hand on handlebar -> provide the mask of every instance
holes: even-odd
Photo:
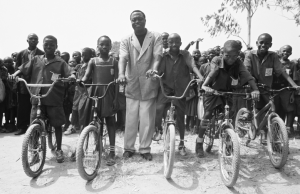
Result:
[[[215,90],[207,86],[202,86],[202,88],[205,92],[205,94],[213,94]]]
[[[119,76],[117,80],[117,83],[120,83],[122,85],[126,85],[126,78],[124,74],[119,74]]]
[[[18,76],[15,76],[13,73],[12,75],[8,75],[8,81],[13,82],[18,82]]]
[[[255,101],[259,101],[260,94],[259,90],[255,90],[251,92],[251,95],[252,99],[257,100]]]
[[[73,74],[67,78],[71,81],[76,81],[76,76]]]
[[[296,86],[295,88],[298,92],[300,90],[300,86]]]
[[[159,73],[155,70],[149,69],[146,73],[146,77],[147,79],[150,78],[154,80],[156,79],[155,75],[156,75]]]

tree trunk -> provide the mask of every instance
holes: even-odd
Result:
[[[251,18],[252,20],[251,13],[251,0],[249,1],[249,5],[247,15],[248,32],[248,46],[247,46],[248,48],[252,46],[250,46],[251,42]]]

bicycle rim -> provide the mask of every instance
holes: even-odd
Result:
[[[172,124],[168,126],[169,127],[165,130],[164,137],[164,175],[166,179],[170,178],[173,170],[175,154],[175,128],[173,124]]]
[[[250,113],[250,111],[245,108],[241,108],[238,112],[236,116],[235,125],[235,132],[238,134],[240,141],[241,144],[247,146],[250,142],[251,140],[255,139],[255,137],[256,133],[255,128],[252,123],[251,119],[247,118],[244,118],[245,113],[251,114]]]
[[[97,173],[98,168],[99,170],[101,159],[101,155],[102,143],[101,138],[99,141],[98,139],[98,135],[97,128],[94,126],[87,126],[82,132],[80,136],[79,141],[77,148],[77,156],[76,154],[77,165],[79,173],[83,179],[87,180],[91,180],[96,177]]]
[[[45,138],[46,137],[42,136],[41,126],[37,124],[32,124],[28,129],[25,135],[22,146],[22,163],[24,172],[30,177],[37,177],[42,171],[45,162],[46,150],[46,143]]]
[[[233,187],[235,184],[237,180],[239,172],[240,156],[240,150],[238,141],[237,136],[233,130],[234,129],[228,128],[222,132],[222,136],[220,140],[219,155],[219,160],[221,177],[224,183],[227,187]]]
[[[50,126],[51,128],[49,132],[48,133],[48,145],[49,149],[54,150],[56,149],[57,145],[57,143],[55,133],[55,128],[51,126]]]
[[[271,121],[271,135],[268,131],[267,137],[268,151],[269,155],[272,165],[276,168],[282,168],[285,164],[287,160],[289,147],[288,143],[288,136],[284,122],[278,117],[274,117]]]

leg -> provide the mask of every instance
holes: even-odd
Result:
[[[156,132],[153,138],[154,141],[159,141],[161,139],[161,135],[163,131],[162,124],[162,122],[164,111],[166,104],[167,103],[163,103],[161,104],[157,104],[156,107],[156,111],[155,124]]]
[[[109,140],[110,144],[110,152],[106,163],[109,167],[110,166],[115,164],[115,136],[116,127],[115,116],[110,116],[105,118],[108,131]]]
[[[135,151],[134,145],[136,140],[136,136],[138,131],[139,115],[139,113],[140,101],[138,100],[127,98],[126,99],[126,107],[131,107],[126,109],[126,120],[125,125],[124,144],[124,149],[125,151],[123,155],[125,157],[130,157]]]
[[[177,125],[179,129],[180,141],[178,148],[179,149],[179,153],[184,156],[185,154],[186,156],[186,153],[184,143],[185,127],[184,122],[184,118],[185,114],[183,110],[178,107],[176,107],[176,118],[177,122],[176,125]],[[192,118],[191,116],[190,118]]]
[[[151,149],[150,146],[152,141],[152,137],[155,130],[156,103],[156,99],[152,99],[144,101],[140,101],[139,114],[140,122],[139,129],[140,129],[139,133],[140,145],[139,152],[148,160],[152,160],[152,156],[150,154]]]
[[[20,130],[14,135],[20,135],[25,133],[30,123],[30,114],[31,108],[30,95],[28,94],[24,94],[18,93],[18,103],[17,120],[17,128]]]

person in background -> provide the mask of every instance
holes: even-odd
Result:
[[[56,49],[55,54],[56,56],[60,57],[61,55],[61,54],[60,50]]]
[[[81,53],[78,51],[74,51],[72,55],[72,58],[75,59],[75,60],[77,64],[81,64]]]
[[[18,132],[14,135],[20,135],[25,133],[30,123],[30,113],[31,109],[30,96],[24,83],[18,83],[17,86],[17,97],[18,101],[17,110],[17,126]],[[19,52],[17,56],[16,63],[16,67],[15,65],[16,70],[23,64],[27,63],[28,62],[36,56],[40,55],[44,55],[44,52],[37,48],[38,43],[39,43],[37,35],[32,33],[28,35],[27,40],[28,44],[28,48]],[[30,77],[24,77],[24,75],[19,76],[24,79],[28,82],[30,81]]]
[[[6,67],[5,67],[2,59],[0,59],[0,77],[1,91],[0,96],[1,94],[3,95],[3,94],[5,95],[5,87],[3,81],[7,79],[8,75],[8,71]],[[6,96],[1,96],[4,99],[0,99],[0,132],[2,133],[6,133],[6,129],[4,127],[2,122],[3,118],[3,114],[5,110],[5,100],[4,102],[5,97]]]
[[[67,52],[62,52],[60,57],[68,64],[70,59],[70,54]]]
[[[163,53],[164,53],[168,51],[168,38],[169,34],[167,32],[163,32],[161,35],[162,37],[163,49]]]
[[[69,61],[68,65],[72,68],[74,69],[77,65],[80,65],[80,63],[78,64],[74,58],[71,58]]]

